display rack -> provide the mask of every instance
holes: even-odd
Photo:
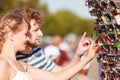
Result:
[[[89,12],[91,15],[92,17],[93,15],[95,19],[94,26],[95,24],[94,28],[93,37],[98,39],[97,40],[96,42],[99,44],[100,47],[100,50],[98,55],[97,60],[99,64],[99,70],[100,76],[100,80],[120,80],[120,0],[86,0],[85,3],[85,4],[88,8]]]

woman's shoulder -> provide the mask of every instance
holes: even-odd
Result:
[[[3,58],[0,56],[0,80],[4,80],[8,79],[9,75],[11,74],[10,70],[10,66],[8,62]]]
[[[9,63],[3,58],[0,56],[0,69],[3,70],[8,70],[10,67]]]

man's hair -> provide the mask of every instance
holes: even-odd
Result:
[[[18,8],[12,11],[12,13],[22,16],[24,18],[25,18],[29,23],[31,19],[35,19],[39,24],[39,25],[43,25],[45,22],[45,16],[43,12],[43,11],[31,8],[27,6],[25,6],[21,8]]]

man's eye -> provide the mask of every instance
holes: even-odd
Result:
[[[34,30],[37,31],[39,30]]]
[[[37,23],[32,24],[35,26],[36,24]]]
[[[28,33],[25,33],[25,35],[28,35]]]
[[[38,31],[36,30],[38,29],[34,30],[34,31]]]

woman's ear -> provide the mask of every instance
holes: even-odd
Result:
[[[14,39],[14,35],[12,31],[8,32],[8,35],[7,35],[10,40],[13,41]]]

